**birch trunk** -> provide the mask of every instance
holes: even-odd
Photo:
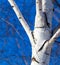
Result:
[[[51,43],[49,46],[45,47],[45,42],[46,44],[47,40],[49,40],[51,36],[51,32],[52,20],[53,6],[52,1],[50,0],[36,0],[36,11],[35,24],[33,33],[34,35],[35,47],[32,47],[32,58],[31,65],[49,65],[50,56],[52,45]],[[46,19],[47,16],[47,21]],[[46,15],[46,16],[45,17],[45,15]],[[47,25],[47,23],[48,23],[48,24]]]
[[[32,48],[32,54],[31,61],[31,65],[49,65],[50,56],[52,45],[52,44],[55,40],[60,34],[60,29],[58,29],[58,30],[51,39],[51,31],[52,23],[53,9],[53,5],[52,0],[36,0],[36,9],[35,24],[34,29],[35,30],[31,31],[27,23],[23,17],[19,9],[14,1],[15,0],[8,0],[12,7],[18,18],[20,22],[24,28],[30,40]]]

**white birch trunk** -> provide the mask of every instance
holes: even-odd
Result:
[[[51,31],[52,23],[53,9],[53,5],[52,0],[36,0],[36,13],[35,20],[35,24],[33,32],[32,33],[28,25],[24,19],[20,11],[19,10],[19,9],[14,1],[15,0],[8,0],[11,5],[13,8],[13,9],[17,16],[20,22],[24,28],[30,40],[32,48],[32,54],[31,61],[31,65],[49,65],[50,56],[52,45],[52,44],[55,40],[60,34],[60,29],[55,33],[57,34],[53,34],[55,35],[51,38]]]
[[[32,47],[32,60],[31,65],[49,65],[50,56],[52,45],[47,46],[46,48],[44,47],[47,40],[49,40],[51,36],[51,32],[52,20],[52,19],[53,5],[51,0],[36,0],[36,12],[35,23],[34,34],[35,44],[36,42],[35,47]],[[46,22],[45,17],[44,13],[45,13],[47,17],[47,21]],[[50,26],[49,28],[47,24],[46,25],[47,22],[48,20],[48,22]]]

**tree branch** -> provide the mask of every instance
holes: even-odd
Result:
[[[52,37],[49,41],[50,44],[54,42],[60,35],[60,27],[57,31]]]
[[[20,22],[28,35],[29,35],[30,31],[30,29],[28,25],[22,15],[19,9],[14,1],[15,0],[8,0],[13,9],[17,16]]]
[[[15,0],[8,0],[13,9],[16,14],[18,18],[18,19],[22,25],[26,32],[32,44],[30,45],[34,46],[34,42],[31,31],[27,23],[23,17],[19,9],[14,1]]]
[[[34,31],[36,27],[37,28],[41,28],[44,27],[45,23],[44,21],[45,21],[44,15],[42,11],[42,1],[40,0],[36,0],[36,11],[35,22]]]
[[[45,12],[47,17],[48,22],[50,26],[51,29],[52,26],[52,22],[53,10],[53,5],[52,0],[42,0],[42,12]]]
[[[49,46],[53,47],[52,46],[52,45],[60,35],[60,27],[55,34],[54,34],[50,40],[46,42],[44,49],[45,49]]]
[[[36,13],[40,14],[39,13],[39,11],[43,10],[42,9],[42,1],[40,0],[36,0]]]

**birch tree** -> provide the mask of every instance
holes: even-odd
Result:
[[[24,18],[21,12],[16,4],[14,0],[8,0],[16,15],[18,19],[22,25],[29,38],[32,48],[32,54],[31,61],[31,65],[49,65],[49,63],[51,51],[54,41],[56,41],[56,40],[60,35],[60,23],[59,25],[53,32],[53,36],[52,33],[52,20],[54,8],[54,5],[53,5],[56,0],[51,1],[53,0],[36,0],[36,12],[35,21],[34,30],[32,31]],[[55,18],[58,20],[56,16]],[[57,4],[58,6],[58,3]]]

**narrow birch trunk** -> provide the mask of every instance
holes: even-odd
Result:
[[[35,24],[34,29],[35,30],[31,31],[27,23],[23,17],[19,9],[14,1],[15,0],[8,0],[12,7],[18,18],[20,22],[24,28],[30,40],[32,48],[32,54],[31,61],[31,65],[49,65],[50,56],[52,45],[52,44],[56,39],[59,35],[60,37],[60,28],[58,29],[56,33],[52,36],[52,39],[51,37],[51,33],[52,23],[53,9],[53,5],[52,0],[36,0],[36,9]]]

